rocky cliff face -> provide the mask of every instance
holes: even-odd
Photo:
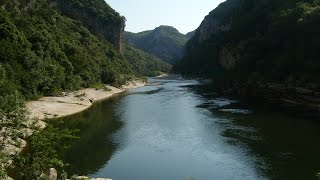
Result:
[[[0,0],[1,8],[4,10],[6,10],[17,13],[21,13],[21,11],[27,11],[32,9],[34,10],[40,7],[38,6],[37,8],[38,2],[40,0],[25,0],[27,1],[14,0],[8,1],[10,0],[2,0],[1,2]]]
[[[286,91],[278,93],[278,89],[269,88],[269,94],[281,94],[275,99],[284,98],[284,95],[289,93],[290,97],[286,98],[285,102],[293,104],[299,104],[307,105],[305,103],[316,104],[309,107],[319,107],[319,102],[311,101],[313,97],[318,99],[318,94],[319,90],[312,88],[308,88],[314,92],[310,97],[303,98],[304,94],[294,90],[301,87],[319,87],[320,81],[320,64],[318,52],[318,48],[320,44],[320,36],[318,32],[320,31],[320,15],[319,13],[320,5],[318,1],[303,0],[293,0],[289,1],[281,0],[227,0],[211,12],[203,21],[193,37],[188,43],[186,53],[180,64],[174,67],[174,71],[194,76],[201,76],[213,78],[216,87],[220,85],[224,89],[233,88],[237,90],[241,85],[245,90],[250,89],[264,89],[258,84],[280,84]],[[263,90],[261,94],[268,93]]]
[[[231,70],[235,68],[237,63],[239,60],[241,56],[240,52],[245,48],[246,44],[246,42],[244,41],[242,41],[237,44],[233,45],[234,44],[227,44],[223,46],[220,48],[218,56],[218,60],[220,64],[223,68],[227,70]]]
[[[187,44],[187,53],[206,43],[206,41],[210,40],[213,38],[217,38],[220,34],[229,32],[231,29],[233,23],[233,19],[236,14],[242,9],[241,0],[229,0],[229,1],[222,3],[215,9],[208,14],[204,19],[199,27],[197,28],[189,42]],[[235,44],[231,43],[221,44],[217,49],[217,63],[226,70],[230,70],[235,68],[237,62],[240,58],[239,52],[243,47],[244,43],[240,41]],[[213,44],[217,42],[215,42],[209,42]]]
[[[307,0],[294,0],[290,1],[278,0],[228,0],[221,4],[206,17],[196,31],[194,36],[187,44],[187,52],[180,65],[176,66],[181,72],[194,73],[202,72],[217,79],[226,75],[230,76],[230,79],[238,79],[242,81],[256,81],[261,80],[265,81],[282,82],[293,79],[298,82],[319,81],[319,75],[316,69],[320,67],[316,48],[320,42],[316,31],[320,28],[317,24],[319,21],[319,14],[317,10],[320,6],[319,3]]]
[[[99,36],[101,36],[111,43],[121,52],[121,46],[122,36],[124,31],[125,23],[124,17],[122,17],[115,11],[103,0],[94,0],[90,1],[80,0],[50,0],[50,4],[58,9],[62,14],[72,18],[80,21],[86,26],[87,26],[90,31]]]
[[[228,31],[230,30],[232,22],[232,17],[241,7],[241,5],[240,0],[228,0],[230,1],[221,4],[215,9],[209,13],[195,32],[194,36],[192,38],[189,43],[190,48],[191,48],[196,45],[202,43],[206,40],[210,38],[218,33]]]

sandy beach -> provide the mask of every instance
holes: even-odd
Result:
[[[120,88],[115,87],[106,85],[104,89],[95,89],[89,88],[73,92],[67,93],[62,93],[65,95],[58,97],[44,97],[36,101],[31,101],[27,102],[27,109],[29,113],[30,120],[27,123],[29,128],[24,128],[17,130],[9,129],[4,127],[0,129],[0,139],[4,144],[4,148],[3,152],[13,155],[20,153],[27,143],[24,139],[32,135],[34,131],[31,127],[34,123],[42,129],[46,127],[46,123],[42,120],[49,118],[55,118],[62,117],[78,113],[82,111],[91,107],[94,102],[103,100],[129,89],[137,88],[145,85],[145,83],[141,81],[132,81],[125,85]],[[18,132],[23,135],[15,140],[11,138],[12,132]],[[3,136],[3,134],[8,134],[8,136]],[[12,160],[7,163],[11,164]]]
[[[33,124],[34,122],[42,129],[46,127],[46,123],[42,120],[62,117],[78,113],[91,107],[94,102],[100,101],[108,98],[116,94],[126,91],[126,90],[141,87],[145,85],[145,82],[139,81],[131,81],[120,88],[117,88],[112,86],[106,85],[105,88],[97,89],[89,88],[68,93],[61,93],[64,95],[57,97],[44,97],[36,101],[31,101],[27,102],[27,111],[29,112],[30,122],[27,122],[27,124]],[[2,152],[5,153],[11,154],[12,156],[20,153],[27,143],[25,139],[33,134],[35,130],[27,128],[23,128],[18,130],[9,129],[4,127],[0,129],[0,139],[4,144],[4,148]],[[18,132],[23,135],[15,139],[11,138],[13,132]],[[6,163],[0,165],[4,165],[8,166],[13,162],[10,160]],[[4,134],[8,134],[8,136],[1,136]]]
[[[27,103],[27,108],[30,114],[29,115],[30,118],[38,118],[39,120],[43,120],[47,118],[55,118],[62,117],[78,113],[89,108],[94,102],[106,99],[114,95],[122,92],[129,89],[140,87],[145,85],[145,83],[140,81],[131,81],[126,85],[121,88],[118,88],[111,86],[106,85],[106,89],[95,89],[89,88],[69,93],[65,93],[64,96],[56,97],[44,97],[36,101],[31,101]]]

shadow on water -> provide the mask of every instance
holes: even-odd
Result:
[[[122,93],[105,101],[95,103],[92,107],[85,111],[75,115],[63,118],[65,128],[74,129],[79,129],[79,140],[73,144],[68,152],[64,153],[64,161],[72,166],[68,167],[67,172],[70,174],[79,174],[83,175],[92,174],[96,172],[104,166],[112,157],[115,152],[120,148],[118,143],[114,141],[113,136],[115,132],[122,128],[123,124],[119,117],[119,113],[117,113],[117,108],[115,108],[126,93]],[[130,95],[149,95],[157,93],[163,90],[163,88],[153,87],[145,87],[146,91],[131,92]]]
[[[250,104],[249,102],[245,102],[236,97],[228,98],[221,98],[217,93],[206,93],[210,87],[202,86],[190,86],[189,88],[206,99],[205,102],[197,106],[199,108],[204,108],[221,119],[215,123],[219,125],[222,131],[221,135],[226,138],[226,142],[233,146],[239,147],[248,151],[249,156],[256,156],[257,158],[255,163],[257,168],[269,179],[286,179],[291,180],[295,179],[299,180],[304,179],[316,179],[315,175],[320,171],[320,123],[318,120],[292,116],[277,110],[269,108],[264,105]]]
[[[83,112],[69,117],[63,118],[66,123],[67,128],[80,130],[79,137],[80,135],[80,140],[71,145],[71,149],[64,155],[65,162],[72,165],[68,171],[69,174],[88,174],[96,172],[108,162],[116,150],[119,144],[113,142],[111,137],[113,133],[114,133],[122,127],[122,123],[119,118],[114,111],[114,103],[123,95],[121,95],[112,98],[107,101],[99,102],[95,103],[89,110]]]
[[[148,90],[144,91],[134,92],[131,93],[131,95],[150,95],[158,93],[163,90],[165,89],[160,87],[160,88],[150,86],[149,88],[148,86]]]
[[[316,179],[315,174],[320,171],[320,125],[318,121],[290,116],[284,113],[248,103],[237,97],[222,97],[209,87],[201,86],[196,83],[188,81],[165,81],[161,84],[130,90],[128,94],[123,94],[105,101],[94,104],[92,108],[82,113],[63,119],[67,128],[80,130],[80,140],[74,143],[70,151],[65,154],[65,161],[73,166],[68,173],[101,177],[106,176],[115,179],[125,180],[134,177],[141,180],[168,179],[181,179],[189,174],[197,179],[211,179],[207,177],[238,179]]]

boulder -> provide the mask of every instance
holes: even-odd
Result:
[[[57,180],[58,174],[56,169],[54,168],[50,168],[49,173],[49,179],[52,180]]]

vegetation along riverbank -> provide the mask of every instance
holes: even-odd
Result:
[[[57,118],[66,116],[81,112],[91,107],[94,102],[100,101],[122,92],[126,90],[143,86],[144,86],[145,82],[136,80],[138,81],[131,81],[119,88],[105,85],[100,85],[100,87],[92,88],[87,88],[85,89],[67,93],[61,93],[61,96],[53,97],[44,97],[36,101],[31,101],[27,102],[26,109],[22,109],[28,115],[24,116],[25,120],[23,128],[18,127],[14,129],[3,127],[0,132],[0,138],[2,147],[1,154],[9,158],[8,155],[13,157],[19,154],[27,145],[27,139],[33,145],[39,143],[43,143],[47,137],[52,141],[57,141],[51,143],[57,143],[61,142],[61,136],[68,140],[76,138],[76,136],[72,137],[67,137],[75,132],[71,131],[61,131],[49,125],[49,127],[43,132],[40,130],[47,127],[46,121],[52,118]],[[12,160],[3,158],[2,160],[3,168],[12,164]],[[54,148],[50,143],[47,148],[41,147],[41,151],[51,152],[50,148]],[[55,148],[57,152],[52,152],[51,156],[55,156],[55,153],[59,152],[59,148]],[[29,138],[33,133],[37,134],[33,137]],[[46,164],[48,169],[50,164]],[[24,165],[28,166],[31,164],[26,164]],[[53,140],[52,137],[56,137]],[[5,176],[3,171],[3,177]]]
[[[64,179],[71,176],[66,174],[65,169],[68,165],[62,161],[62,155],[80,136],[78,130],[65,126],[52,123],[49,120],[74,114],[88,109],[94,102],[105,99],[128,89],[144,86],[147,77],[158,77],[159,81],[151,80],[150,89],[167,84],[159,79],[165,80],[168,73],[176,73],[180,75],[169,74],[169,78],[179,81],[183,80],[182,76],[205,79],[203,82],[210,83],[210,93],[217,93],[220,97],[239,95],[260,104],[283,111],[287,110],[295,116],[302,116],[317,121],[320,116],[320,63],[319,59],[320,31],[320,0],[226,0],[216,7],[209,7],[207,14],[198,28],[186,29],[181,33],[179,27],[155,24],[153,30],[139,29],[125,28],[127,19],[110,6],[113,0],[0,0],[0,179],[7,179],[8,175],[16,179],[37,179],[41,176],[51,175],[47,172],[51,168],[56,169],[57,178]],[[175,8],[189,3],[177,4],[173,1],[162,7],[154,4],[148,8],[167,9],[174,7],[174,14],[159,12],[148,13],[144,16],[155,21],[150,15],[156,15],[173,20],[182,8]],[[202,2],[193,4],[191,9],[185,10],[188,14],[180,20],[180,24],[185,26],[203,10],[195,7],[206,3]],[[186,115],[185,106],[194,104],[187,99],[176,105],[181,108],[171,114]],[[178,84],[171,84],[173,88],[167,87],[167,91],[184,91]],[[125,2],[124,9],[135,9],[136,3]],[[203,115],[191,116],[190,122],[199,121]],[[128,21],[127,25],[145,23],[146,19],[140,20],[134,23]],[[177,115],[165,118],[171,122],[177,121]],[[156,101],[153,105],[159,105],[169,94]],[[164,87],[160,87],[148,93],[162,92]],[[163,106],[154,106],[156,111],[165,110]],[[166,132],[176,124],[168,124]],[[142,110],[151,112],[150,106]],[[154,143],[158,137],[151,136]],[[141,120],[147,120],[145,116],[141,116]],[[271,148],[266,154],[274,152]],[[200,100],[191,98],[194,102]],[[288,130],[283,128],[284,134]],[[184,96],[171,96],[176,98]]]
[[[126,50],[122,41],[125,19],[119,13],[114,10],[103,0],[95,0],[91,1],[81,0],[61,1],[33,0],[29,1],[19,0],[5,0],[0,2],[0,127],[0,179],[7,177],[6,168],[22,162],[27,167],[32,167],[29,171],[19,172],[28,178],[35,177],[48,170],[48,166],[58,163],[46,163],[50,161],[59,162],[57,153],[53,151],[55,138],[61,138],[72,139],[73,133],[68,136],[69,132],[61,132],[51,127],[52,133],[49,133],[49,125],[45,131],[37,131],[45,127],[45,123],[34,117],[41,118],[69,115],[90,107],[92,101],[108,97],[115,93],[123,91],[121,87],[136,79],[142,79],[147,75],[157,75],[163,72],[168,72],[171,66],[135,49],[130,49],[131,54],[125,53]],[[25,157],[21,159],[18,155],[24,146],[29,146],[37,152],[43,152],[35,157]],[[140,68],[136,69],[136,64],[141,64]],[[101,87],[108,83],[112,86]],[[100,87],[106,90],[94,90]],[[77,102],[75,96],[79,96]],[[81,93],[76,95],[75,91]],[[43,163],[39,161],[42,157]],[[26,138],[30,143],[26,143]],[[16,163],[12,164],[13,159]]]

